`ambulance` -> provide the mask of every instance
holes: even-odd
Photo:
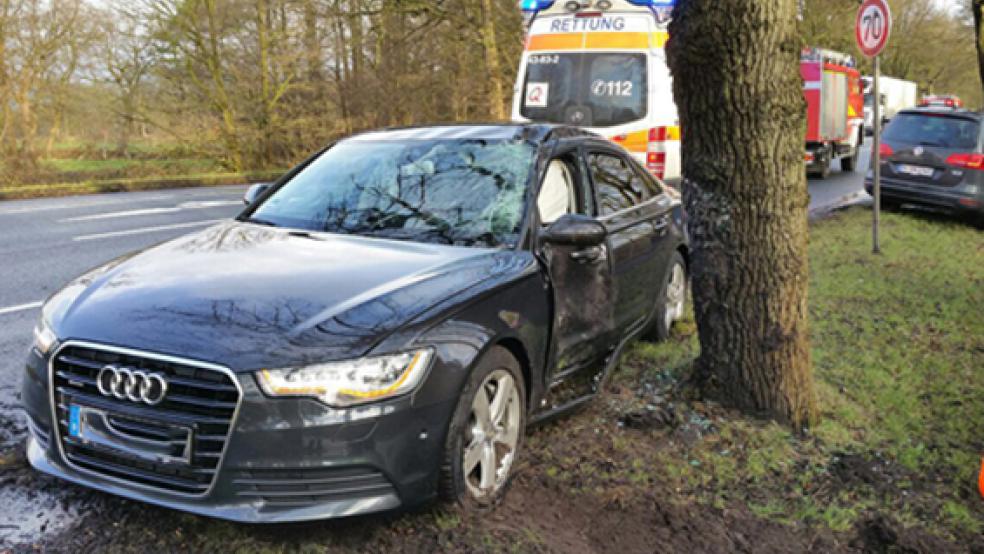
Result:
[[[515,86],[512,119],[521,122],[544,122],[575,125],[596,132],[623,146],[657,177],[672,183],[680,179],[680,126],[672,89],[672,78],[666,62],[665,46],[669,36],[667,29],[674,0],[522,0],[520,4],[527,21],[528,32]]]

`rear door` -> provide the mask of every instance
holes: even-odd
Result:
[[[881,173],[887,179],[946,187],[955,186],[963,182],[967,170],[947,161],[957,159],[960,155],[980,152],[981,125],[976,117],[970,115],[930,112],[900,112],[887,126],[882,136],[883,151]]]
[[[587,153],[587,162],[597,200],[599,219],[608,229],[608,245],[615,297],[615,325],[619,333],[623,335],[634,330],[644,323],[655,307],[659,276],[665,262],[665,248],[671,207],[660,192],[654,189],[651,182],[642,176],[636,164],[630,162],[626,154],[610,148],[592,146]]]

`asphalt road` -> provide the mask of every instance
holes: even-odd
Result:
[[[65,283],[87,270],[123,254],[201,229],[220,219],[232,217],[241,210],[245,185],[213,188],[181,189],[0,202],[0,415],[20,423],[0,429],[0,444],[19,441],[26,431],[18,406],[22,364],[32,340],[32,329],[38,317],[41,302]],[[30,540],[44,531],[55,532],[75,518],[74,509],[52,496],[0,490],[0,501],[10,524],[0,526],[0,544]],[[862,172],[846,174],[835,170],[826,180],[810,180],[811,211],[837,204],[862,190]],[[859,167],[867,168],[868,161],[866,148]]]
[[[870,164],[870,138],[862,149],[856,172],[846,173],[840,170],[839,163],[835,163],[831,175],[825,179],[809,179],[809,191],[811,198],[810,211],[821,210],[826,207],[839,204],[843,199],[851,197],[857,198],[859,194],[862,199],[868,197],[863,188],[863,177]]]

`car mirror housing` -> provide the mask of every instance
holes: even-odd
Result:
[[[602,223],[591,217],[580,214],[567,214],[561,217],[547,228],[543,236],[545,241],[552,244],[582,247],[599,246],[605,239],[608,232]]]
[[[269,183],[258,183],[250,186],[247,190],[243,198],[244,205],[251,205],[270,188],[271,184]]]

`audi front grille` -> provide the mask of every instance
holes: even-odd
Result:
[[[56,351],[50,362],[52,404],[57,444],[64,459],[71,467],[108,478],[181,495],[201,496],[207,494],[216,479],[242,396],[241,390],[232,372],[219,366],[172,357],[87,343],[67,342]],[[167,391],[162,401],[152,404],[110,394],[99,383],[100,372],[106,368],[126,368],[139,375],[157,375],[167,380]],[[136,448],[125,449],[86,439],[78,431],[78,422],[70,429],[80,407],[90,413],[97,413],[114,436],[132,444],[153,445],[157,452],[153,456],[145,455]]]

